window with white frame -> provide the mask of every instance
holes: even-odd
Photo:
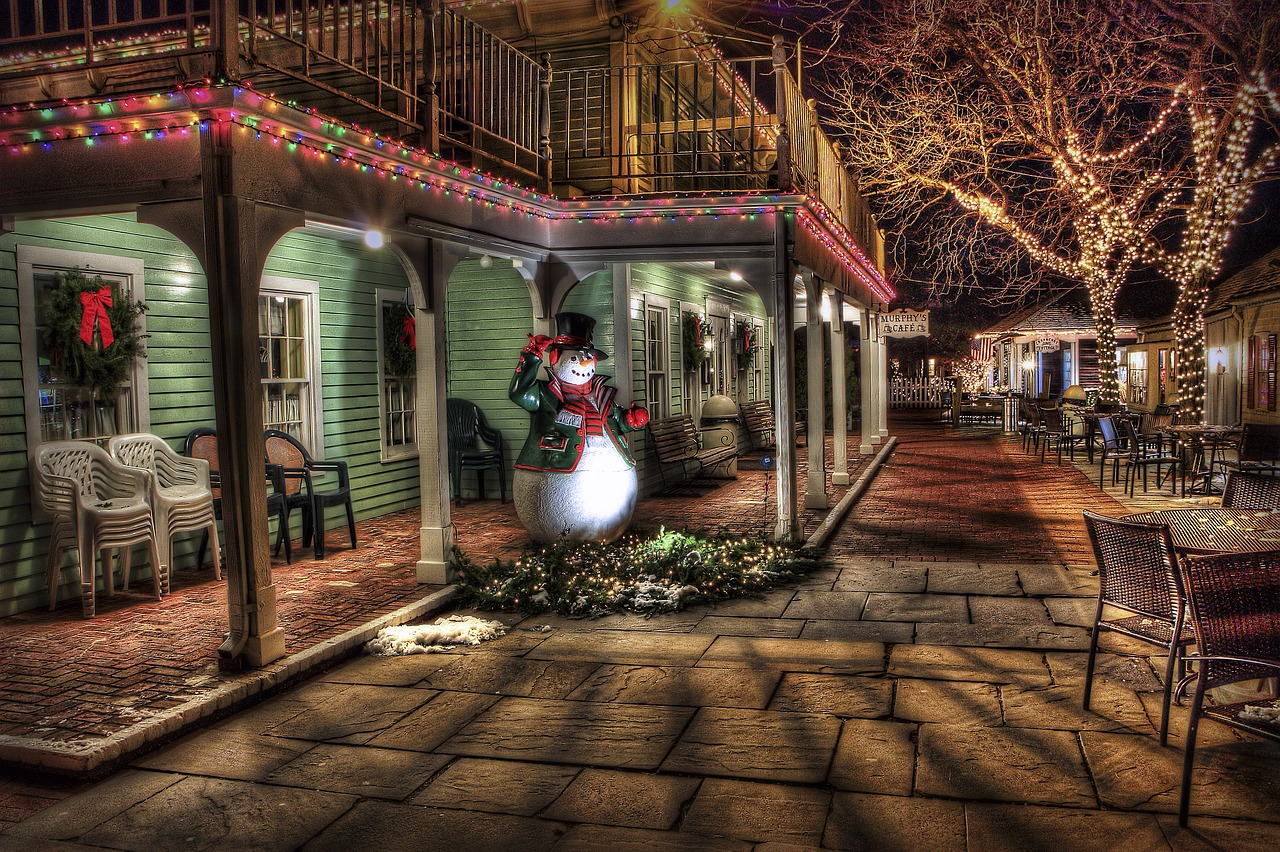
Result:
[[[416,430],[416,315],[405,291],[380,288],[376,292],[377,306],[379,373],[381,378],[380,417],[382,437],[381,456],[383,462],[417,456]]]
[[[750,393],[753,399],[765,398],[764,385],[764,378],[766,363],[766,349],[764,345],[764,324],[753,321],[754,337],[757,342],[757,347],[750,366],[753,384],[753,388]]]
[[[134,358],[128,374],[117,389],[105,393],[72,383],[59,367],[60,355],[49,350],[46,331],[52,320],[49,302],[55,288],[63,285],[65,275],[78,273],[89,278],[97,277],[123,298],[142,301],[144,264],[140,259],[22,245],[16,247],[25,420],[28,451],[33,451],[41,442],[66,439],[91,440],[103,443],[112,435],[149,429],[145,357]],[[138,333],[145,334],[145,314],[137,318]]]
[[[319,323],[319,288],[316,282],[265,276],[260,290],[259,301],[260,376],[262,385],[264,428],[284,431],[296,437],[316,455],[322,455],[323,430],[321,421]]]
[[[1128,353],[1128,401],[1137,404],[1146,404],[1148,396],[1148,353],[1144,350],[1136,350]]]
[[[646,295],[644,303],[645,315],[645,394],[646,406],[651,418],[662,419],[670,416],[670,393],[671,389],[670,370],[671,357],[670,334],[670,307],[667,300]]]

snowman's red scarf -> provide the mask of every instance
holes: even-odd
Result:
[[[606,385],[607,377],[596,375],[588,382],[581,385],[575,385],[563,382],[554,374],[550,377],[549,388],[562,402],[564,408],[584,417],[585,434],[594,435],[604,435],[604,418],[618,389]]]

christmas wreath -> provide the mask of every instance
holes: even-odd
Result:
[[[734,350],[739,368],[745,370],[751,365],[760,346],[756,329],[748,323],[740,322],[735,329],[734,342]]]
[[[386,374],[401,377],[412,375],[416,372],[416,318],[407,304],[395,303],[388,306],[384,313],[383,334],[384,368]]]
[[[713,329],[711,323],[700,315],[692,312],[686,312],[683,317],[682,333],[685,367],[690,370],[697,369],[705,361],[709,354],[704,342],[711,336]]]
[[[104,281],[99,275],[88,279],[78,268],[58,274],[48,293],[46,307],[47,323],[44,334],[46,350],[50,353],[54,374],[61,380],[73,385],[89,388],[97,399],[112,398],[128,377],[135,358],[145,352],[138,321],[145,308],[142,303],[123,298],[118,285]]]

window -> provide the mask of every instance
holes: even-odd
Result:
[[[264,428],[281,430],[292,435],[318,455],[322,455],[323,432],[320,416],[319,350],[317,330],[319,326],[318,305],[318,284],[310,282],[264,276],[259,298],[260,373],[263,397]]]
[[[50,321],[47,302],[60,274],[79,269],[86,277],[98,276],[135,302],[142,296],[144,266],[138,259],[20,245],[16,247],[25,419],[28,452],[44,441],[70,439],[104,442],[112,435],[149,429],[145,359],[137,357],[130,374],[114,394],[95,395],[90,388],[72,385],[59,375],[58,358],[46,348],[45,331]],[[145,333],[145,314],[138,318],[139,331]]]
[[[1130,403],[1139,404],[1146,404],[1148,396],[1148,353],[1144,350],[1128,352],[1128,399]]]
[[[382,441],[381,458],[385,461],[417,456],[416,433],[416,316],[404,292],[380,288],[376,292],[378,308],[379,373],[382,387],[380,402]]]
[[[646,405],[651,418],[662,419],[670,416],[670,363],[671,359],[670,336],[670,309],[665,300],[646,296],[644,304],[645,316],[645,395]]]
[[[1267,411],[1277,411],[1277,334],[1257,334],[1248,338],[1247,387],[1247,406],[1252,409]]]

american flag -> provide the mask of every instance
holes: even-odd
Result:
[[[982,363],[990,361],[994,356],[994,339],[987,337],[981,337],[971,340],[971,357],[975,360]]]

